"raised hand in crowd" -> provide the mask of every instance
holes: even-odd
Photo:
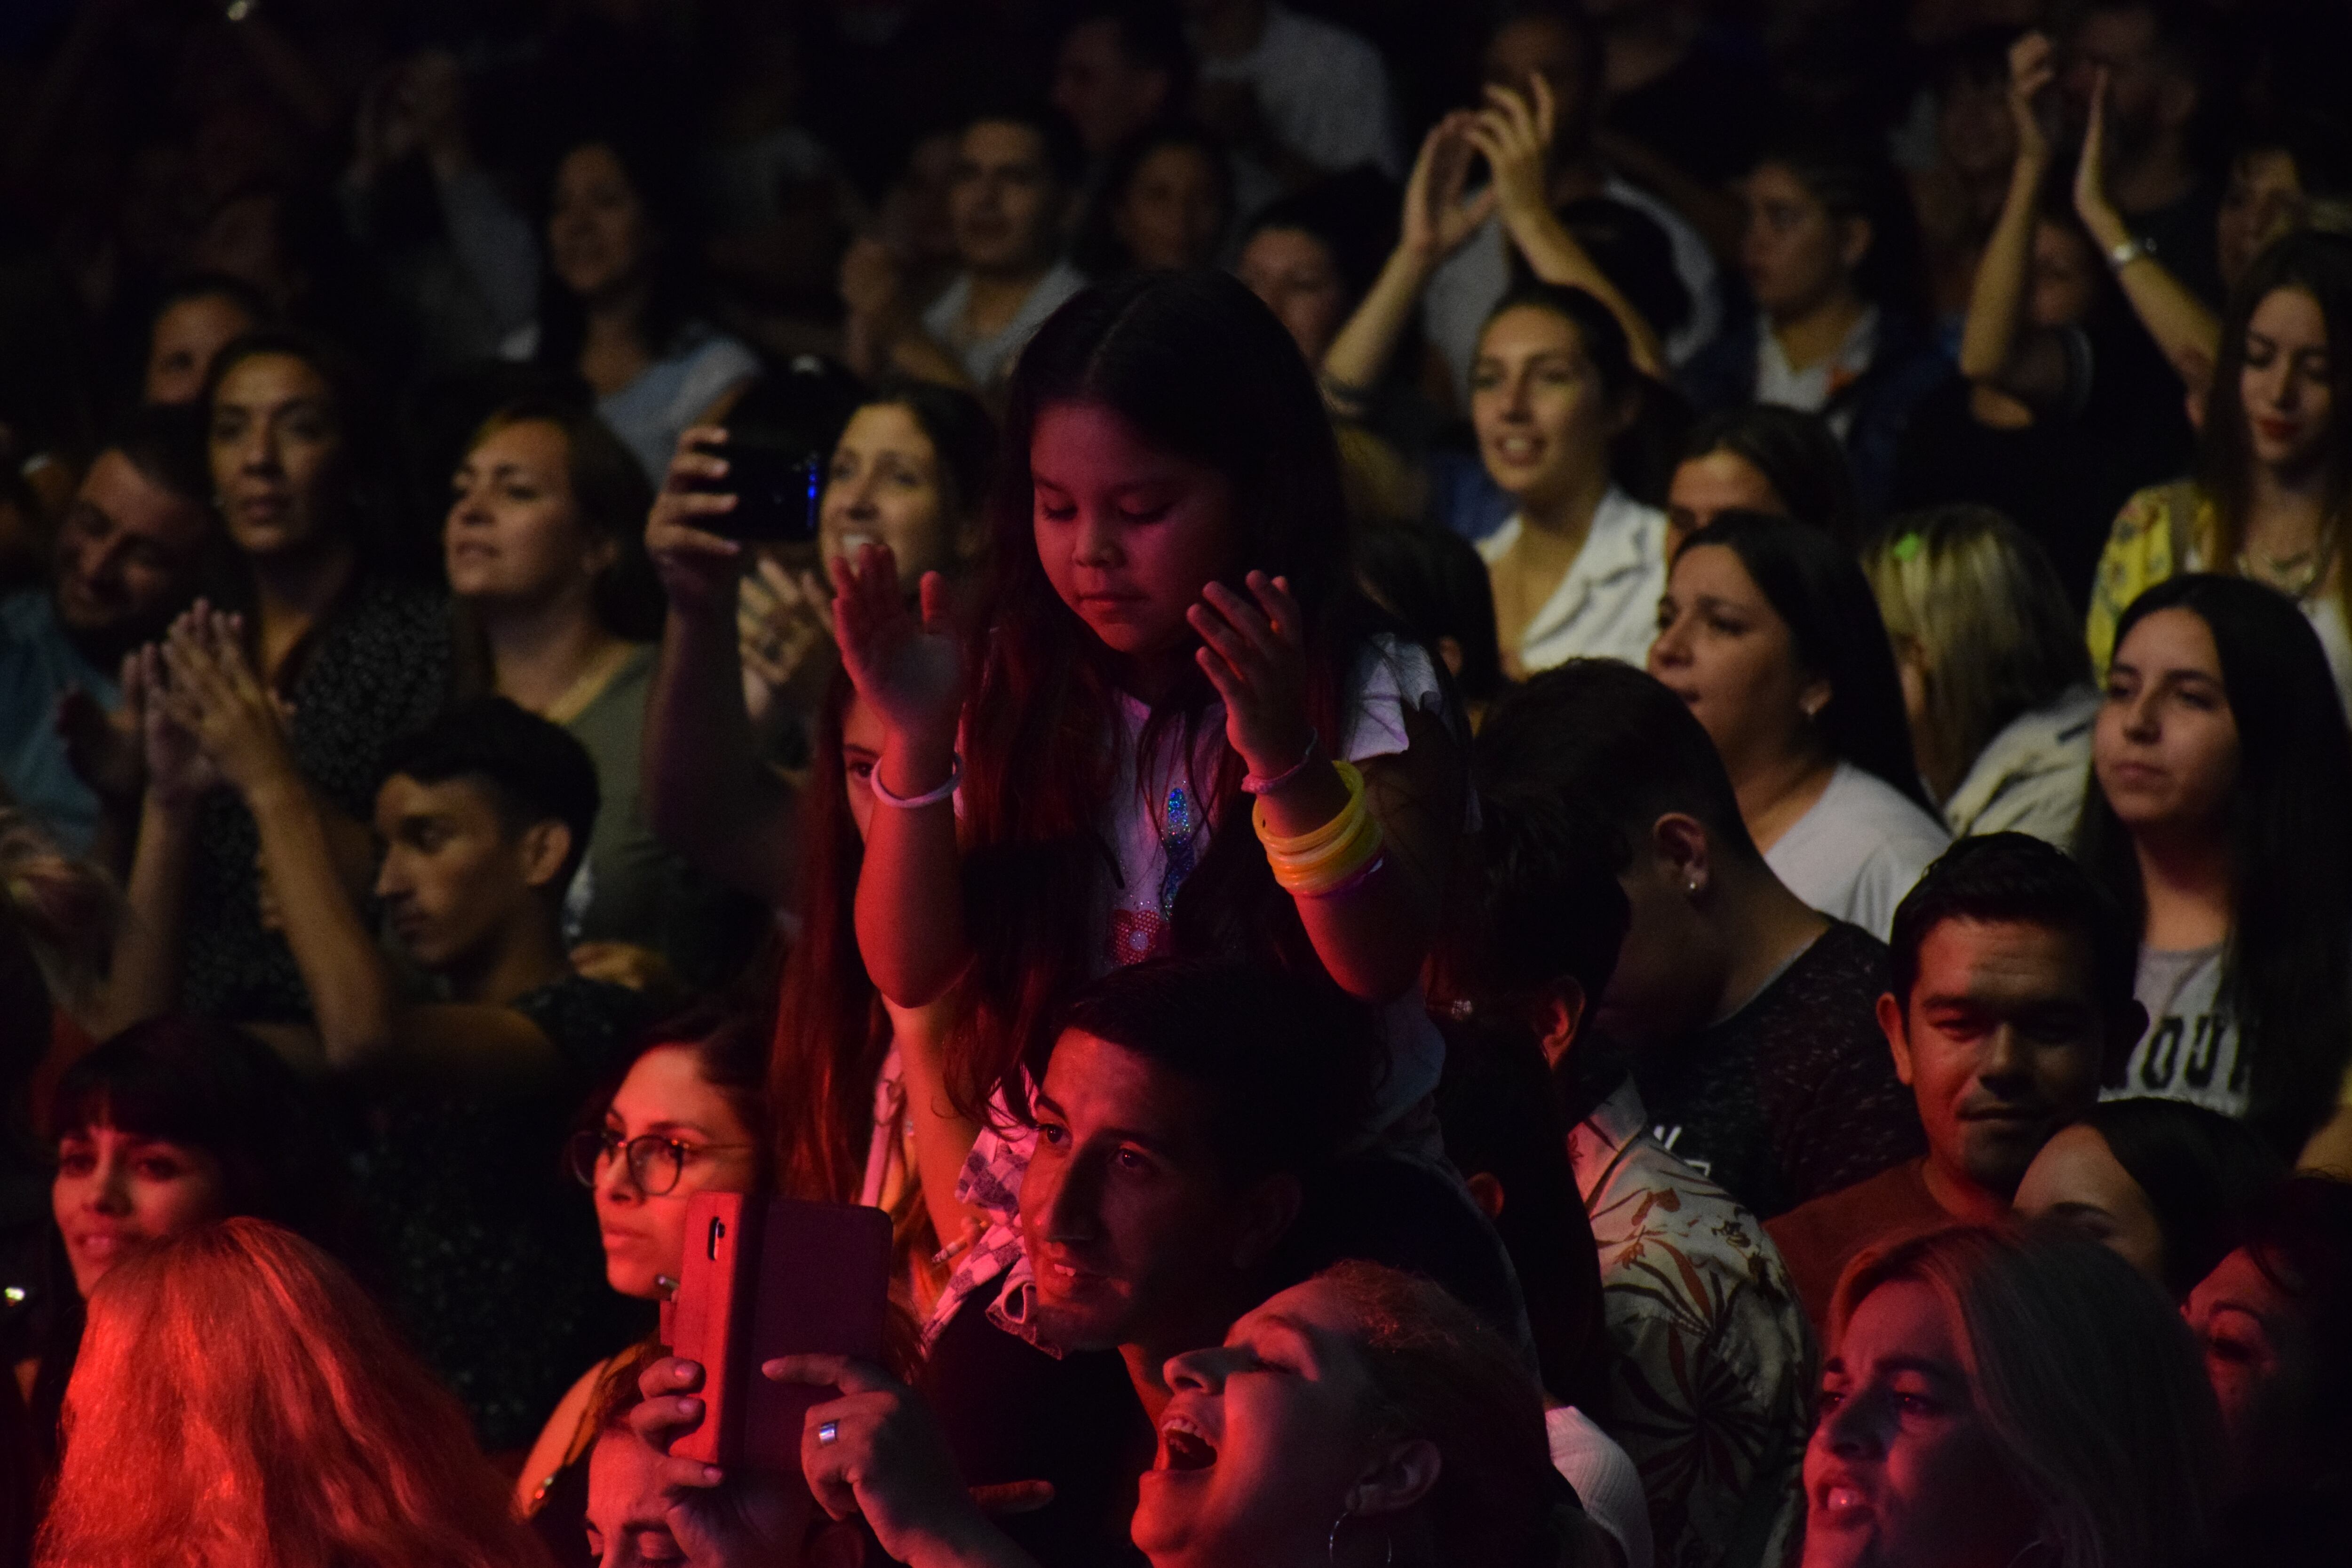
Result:
[[[2071,195],[2075,211],[2113,268],[2133,310],[2179,375],[2187,393],[2186,406],[2191,425],[2202,428],[2207,394],[2221,348],[2221,321],[2172,271],[2168,261],[2135,235],[2109,193],[2109,124],[2113,84],[2104,66],[2097,72]]]
[[[1476,152],[1469,135],[1479,116],[1465,109],[1449,113],[1425,134],[1407,183],[1402,207],[1398,241],[1380,274],[1332,342],[1319,368],[1325,396],[1339,415],[1360,414],[1403,335],[1431,276],[1496,214],[1499,195],[1494,184],[1470,194],[1466,188]]]
[[[1474,115],[1463,132],[1464,139],[1487,161],[1498,213],[1511,238],[1536,276],[1543,281],[1581,289],[1603,301],[1625,330],[1636,366],[1648,375],[1663,375],[1665,363],[1658,334],[1560,222],[1550,205],[1548,162],[1555,139],[1555,101],[1548,80],[1539,73],[1529,77],[1530,97],[1507,87],[1490,84],[1486,89],[1486,107]]]

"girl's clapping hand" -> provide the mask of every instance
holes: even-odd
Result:
[[[1301,612],[1285,578],[1253,570],[1244,579],[1248,597],[1213,580],[1188,613],[1188,621],[1203,640],[1196,659],[1225,704],[1227,739],[1255,774],[1272,777],[1293,768],[1305,754],[1313,731],[1307,710],[1307,664]]]
[[[962,648],[952,620],[946,581],[937,573],[926,573],[919,583],[919,605],[910,605],[901,587],[894,558],[887,547],[869,543],[858,549],[854,563],[846,554],[829,563],[836,595],[833,608],[834,624],[843,659],[862,700],[873,708],[895,734],[952,742],[965,687]]]

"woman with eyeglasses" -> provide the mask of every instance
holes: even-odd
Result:
[[[682,1016],[648,1033],[594,1120],[575,1131],[567,1149],[567,1168],[592,1193],[611,1287],[623,1296],[657,1301],[671,1294],[682,1272],[688,1203],[698,1192],[759,1192],[772,1184],[767,1093],[767,1040],[756,1024],[708,1008]],[[590,1563],[583,1546],[588,1462],[595,1440],[594,1419],[609,1373],[630,1361],[625,1352],[591,1366],[560,1402],[529,1455],[517,1484],[517,1502],[560,1563]]]

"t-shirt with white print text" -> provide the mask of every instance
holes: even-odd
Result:
[[[2105,1089],[2105,1098],[2158,1097],[2185,1100],[2238,1118],[2248,1110],[2251,1061],[2242,1050],[2242,1038],[2231,1012],[2220,999],[2224,948],[2219,945],[2183,950],[2141,949],[2134,993],[2149,1016],[2148,1028],[2131,1053],[2122,1084]]]

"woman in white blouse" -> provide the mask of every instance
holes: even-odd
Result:
[[[1731,510],[1691,534],[1675,556],[1648,660],[1648,670],[1688,703],[1714,741],[1737,792],[1744,823],[1780,880],[1813,908],[1886,938],[1896,905],[1948,841],[1948,832],[1928,805],[1916,769],[1894,656],[1871,589],[1856,560],[1816,528],[1760,513]]]
[[[1519,503],[1514,517],[1480,544],[1492,583],[1506,669],[1516,678],[1582,656],[1641,660],[1654,632],[1654,610],[1665,581],[1665,514],[1628,497],[1612,479],[1612,447],[1639,416],[1643,389],[1623,329],[1601,301],[1581,289],[1532,282],[1508,293],[1486,321],[1472,371],[1472,415],[1486,473]]]

